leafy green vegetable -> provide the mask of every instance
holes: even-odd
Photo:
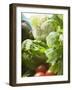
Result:
[[[55,32],[53,32],[49,33],[50,34],[46,37],[46,41],[49,48],[50,46],[50,48],[53,47],[57,47],[57,46],[59,43],[59,33]]]
[[[45,51],[47,46],[46,46],[44,42],[39,41],[35,40],[28,40],[30,39],[26,40],[22,43],[22,58],[23,62],[27,68],[31,69],[29,70],[34,70],[36,67],[42,63],[46,63],[45,62],[47,58],[45,55],[44,51]]]
[[[63,29],[62,31],[63,27],[63,15],[59,14],[60,15],[54,14],[53,15],[45,16],[47,15],[43,16],[45,15],[41,16],[40,15],[36,16],[32,16],[30,19],[33,27],[33,34],[35,39],[45,41],[46,38],[49,33],[55,31],[61,33],[62,33]],[[50,16],[51,16],[51,17],[50,18]]]
[[[56,29],[54,28],[52,23],[49,21],[48,16],[43,16],[45,15],[41,16],[35,16],[31,17],[31,21],[33,26],[33,34],[35,39],[45,41],[46,37],[49,33],[50,32]]]
[[[21,48],[23,49],[21,50],[27,49],[25,50],[29,50],[32,43],[32,40],[28,39],[26,39],[22,44]]]
[[[62,75],[63,73],[63,65],[62,61],[58,60],[59,61],[55,62],[55,64],[50,67],[49,70],[55,73],[57,73],[57,75]]]
[[[50,68],[50,70],[58,74],[62,74],[63,70],[62,71],[63,65],[62,66],[63,62],[63,42],[62,38],[63,40],[62,36],[63,35],[58,33],[58,32],[53,32],[49,33],[49,34],[46,39],[47,43],[47,44],[49,48],[45,51],[46,55],[48,58],[47,62],[52,64]]]
[[[31,23],[33,26],[34,27],[38,30],[39,27],[40,29],[41,24],[48,19],[48,16],[43,16],[45,15],[39,16],[41,15],[35,15],[37,16],[33,16],[30,18],[31,22]]]
[[[41,31],[41,37],[44,42],[46,38],[50,32],[55,31],[55,29],[53,25],[50,21],[46,20],[48,21],[43,22],[41,25],[41,29],[42,33]]]
[[[59,15],[55,14],[51,17],[51,21],[56,29],[56,32],[59,25],[62,30],[63,26],[63,15],[61,14],[57,14]]]
[[[51,63],[54,64],[56,62],[57,58],[57,53],[55,49],[54,48],[50,48],[45,51],[46,55],[48,58],[47,63]]]
[[[29,39],[27,39],[22,42],[22,47],[21,45],[22,49],[21,48],[22,55],[22,65],[23,71],[22,75],[25,76],[33,76],[35,72],[34,71],[36,67],[42,64],[46,64],[48,63],[50,64],[49,69],[51,71],[55,73],[57,73],[57,75],[62,75],[63,73],[63,15],[61,14],[50,14],[49,16],[47,15],[40,16],[42,15],[33,16],[30,18],[32,27],[32,31],[34,38],[34,40],[31,40],[31,38]]]

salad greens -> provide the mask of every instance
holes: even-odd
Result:
[[[63,42],[61,38],[60,40],[61,36],[58,32],[52,32],[47,36],[46,41],[47,39],[47,44],[49,48],[50,49],[48,49],[45,51],[46,55],[48,58],[47,62],[51,63],[52,64],[50,68],[51,71],[53,71],[58,74],[62,74],[63,70],[62,71],[63,65],[62,66],[63,62],[62,64],[63,60]]]
[[[46,37],[46,41],[49,48],[53,47],[57,47],[59,43],[59,33],[57,32],[53,32],[49,33],[50,34]]]
[[[22,58],[23,62],[27,68],[31,69],[29,70],[34,70],[36,67],[42,63],[45,63],[47,58],[45,55],[44,50],[45,52],[47,45],[46,47],[45,43],[40,41],[27,39],[28,40],[25,40],[22,44]]]
[[[34,76],[35,72],[35,70],[39,65],[46,64],[50,64],[49,68],[47,69],[57,74],[58,75],[62,75],[63,73],[63,15],[57,14],[59,15],[55,14],[53,14],[49,16],[48,15],[38,16],[40,15],[31,16],[30,19],[32,27],[32,33],[34,37],[34,39],[25,39],[22,43],[21,49],[22,57],[22,76]]]

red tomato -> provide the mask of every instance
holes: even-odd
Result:
[[[44,74],[47,76],[52,76],[56,75],[54,72],[48,71]]]
[[[45,73],[41,72],[37,72],[34,76],[38,76],[36,77],[41,76],[45,76]]]
[[[37,72],[41,72],[45,73],[47,69],[45,66],[46,65],[41,65],[37,67],[35,71]]]

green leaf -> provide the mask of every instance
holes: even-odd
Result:
[[[46,37],[46,41],[49,48],[53,47],[57,47],[57,46],[59,43],[59,33],[55,32],[50,32],[48,36]]]
[[[57,75],[62,75],[63,73],[63,64],[62,60],[58,60],[58,62],[57,62],[49,68],[49,70],[55,73],[57,73]]]
[[[58,57],[58,55],[55,49],[51,48],[50,48],[46,50],[45,53],[47,57],[48,58],[47,63],[52,63],[53,65],[56,61]]]
[[[30,70],[34,70],[37,66],[43,63],[45,63],[47,58],[44,52],[45,52],[47,46],[46,46],[44,42],[37,40],[30,40],[29,39],[25,40],[22,44],[22,61],[26,67],[30,69]]]

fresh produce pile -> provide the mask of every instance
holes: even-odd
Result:
[[[63,74],[63,15],[58,15],[54,14],[50,16],[37,16],[39,15],[35,16],[31,16],[30,19],[32,27],[32,33],[30,33],[31,37],[33,34],[33,37],[31,38],[26,38],[25,36],[25,38],[22,42],[22,47],[21,51],[22,55],[22,77],[35,76],[46,76],[61,75]],[[31,31],[31,28],[30,29]]]

